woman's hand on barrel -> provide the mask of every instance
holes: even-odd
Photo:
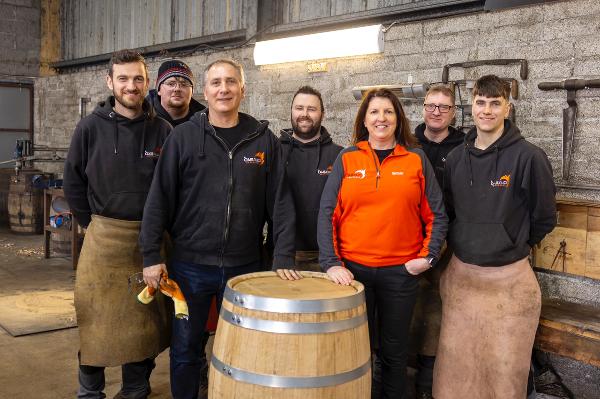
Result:
[[[412,275],[417,275],[430,269],[431,265],[426,258],[416,258],[406,262],[405,265],[407,272]]]
[[[299,271],[297,271],[293,269],[277,269],[276,271],[279,277],[284,280],[298,280],[303,278]]]
[[[354,277],[352,273],[346,268],[342,266],[335,266],[328,268],[327,273],[331,280],[338,284],[345,285],[350,285]]]
[[[155,265],[144,267],[143,272],[143,278],[145,283],[149,286],[157,289],[160,281],[162,271],[167,272],[166,264],[163,263]]]

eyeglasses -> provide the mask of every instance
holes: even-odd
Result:
[[[168,81],[163,83],[165,85],[170,89],[174,89],[179,86],[181,88],[188,88],[192,87],[192,84],[190,82],[186,81]]]
[[[452,109],[455,107],[453,106],[443,104],[439,105],[438,105],[431,103],[427,104],[426,102],[424,105],[423,103],[424,109],[428,112],[434,112],[436,108],[438,108],[440,113],[447,113]]]

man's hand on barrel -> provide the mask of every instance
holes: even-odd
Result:
[[[327,274],[331,280],[338,284],[345,285],[350,285],[354,277],[352,273],[349,270],[342,266],[334,266],[327,269]]]
[[[281,279],[288,280],[298,280],[303,278],[299,271],[297,271],[293,269],[277,269],[276,271],[278,275]]]
[[[416,258],[406,262],[405,265],[407,272],[412,275],[417,275],[421,273],[430,269],[431,265],[427,258]]]
[[[167,272],[166,264],[163,263],[155,265],[144,267],[143,272],[143,278],[145,283],[149,286],[154,288],[158,288],[160,280],[161,274],[164,271],[166,274]]]

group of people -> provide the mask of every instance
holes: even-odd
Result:
[[[116,398],[146,398],[151,392],[149,379],[158,354],[170,345],[171,392],[175,399],[206,396],[205,327],[213,296],[219,308],[227,280],[238,275],[273,268],[282,279],[302,279],[300,270],[325,271],[334,283],[350,284],[354,278],[365,286],[371,349],[381,371],[374,378],[374,396],[384,398],[405,398],[409,331],[417,295],[427,296],[433,307],[422,316],[431,320],[418,359],[417,389],[421,398],[525,398],[530,355],[540,310],[540,290],[528,260],[529,250],[554,228],[556,217],[552,171],[544,151],[526,141],[508,118],[510,90],[506,82],[490,74],[479,79],[473,90],[473,128],[465,135],[451,126],[455,113],[454,91],[443,85],[433,85],[423,103],[423,122],[413,133],[399,99],[387,88],[366,92],[355,118],[351,147],[345,148],[335,143],[323,123],[325,109],[320,92],[309,86],[300,87],[291,100],[291,127],[274,136],[267,123],[238,111],[246,89],[243,67],[229,58],[211,62],[203,72],[203,92],[208,108],[192,99],[195,76],[186,64],[176,59],[164,62],[157,73],[156,88],[146,97],[150,81],[145,60],[135,51],[125,50],[113,54],[106,79],[111,95],[77,125],[65,165],[64,190],[74,215],[87,230],[76,278],[76,306],[80,337],[78,398],[104,398],[104,366],[122,366],[122,387]],[[144,283],[155,288],[166,273],[179,284],[188,304],[189,320],[174,318],[164,300],[142,306],[130,292],[131,276],[142,270]],[[429,289],[418,288],[425,279]]]

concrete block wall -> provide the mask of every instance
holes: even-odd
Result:
[[[38,76],[40,52],[40,0],[0,0],[0,55],[0,79],[7,79],[11,76]]]
[[[517,113],[517,123],[525,137],[543,148],[551,159],[557,183],[561,181],[562,110],[566,105],[566,91],[543,92],[537,88],[538,82],[563,80],[569,78],[600,79],[600,45],[597,39],[600,33],[600,2],[593,0],[570,0],[553,2],[486,13],[480,13],[393,25],[385,35],[385,52],[381,55],[327,60],[328,71],[310,74],[304,62],[255,67],[252,56],[253,45],[229,51],[209,52],[184,58],[200,79],[194,95],[202,97],[201,71],[210,61],[223,57],[232,57],[245,64],[247,76],[247,95],[241,109],[261,119],[268,119],[274,132],[289,126],[289,108],[291,97],[299,86],[309,84],[322,91],[326,110],[325,125],[339,143],[348,145],[358,104],[350,92],[355,86],[428,82],[440,82],[443,65],[450,63],[497,58],[523,58],[529,61],[529,78],[522,82],[519,77],[519,66],[484,67],[469,69],[451,69],[450,79],[475,79],[484,74],[491,73],[519,79],[519,97],[514,103]],[[35,139],[38,144],[67,145],[78,118],[79,97],[90,97],[93,105],[109,94],[104,79],[106,66],[86,68],[57,76],[37,79],[35,87]],[[579,111],[571,170],[571,183],[600,185],[600,88],[578,92]],[[561,190],[561,195],[576,198],[600,200],[600,190]],[[413,128],[421,121],[421,105],[417,102],[405,102],[405,107]],[[161,59],[149,60],[151,79],[155,78]],[[46,169],[60,170],[59,165],[47,165]]]

